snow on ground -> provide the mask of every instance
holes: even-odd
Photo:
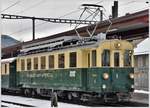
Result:
[[[139,90],[134,90],[135,93],[141,93],[146,94],[150,94],[150,92],[149,91]]]
[[[1,105],[6,106],[8,106],[3,108],[25,108],[23,107],[11,104],[1,102]]]
[[[25,104],[35,106],[34,108],[51,108],[51,107],[50,104],[51,106],[51,101],[49,100],[44,100],[29,98],[17,96],[3,95],[2,95],[1,99],[5,101],[8,101],[12,102]],[[58,102],[58,108],[90,108],[90,107],[79,105],[70,104],[66,103]],[[12,107],[12,105],[8,106],[10,108],[19,108],[17,107]],[[18,107],[21,108],[26,108],[24,107]],[[94,108],[96,108],[95,106]]]

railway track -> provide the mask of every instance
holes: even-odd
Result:
[[[1,107],[6,107],[10,108],[10,106],[14,106],[15,108],[19,108],[22,107],[20,108],[27,107],[34,107],[34,106],[26,104],[21,103],[13,102],[2,100],[1,101]]]
[[[105,103],[91,102],[87,102],[89,101],[85,102],[78,100],[71,100],[59,99],[58,105],[60,103],[72,104],[73,105],[78,105],[90,107],[148,107],[149,105],[144,103],[134,102],[131,101],[127,102],[110,103]],[[11,102],[4,100],[2,100],[2,103],[12,104],[25,107],[35,107],[30,105],[19,103]],[[50,101],[50,98],[46,97],[44,97],[38,96],[40,97],[36,97],[35,99],[48,100]],[[28,97],[22,96],[22,97],[26,98],[30,98]],[[15,96],[14,94],[13,96]]]
[[[130,102],[125,102],[111,103],[97,103],[93,102],[92,104],[92,102],[88,102],[74,101],[62,100],[64,101],[60,100],[61,102],[73,104],[86,106],[89,107],[147,107],[150,105],[143,103],[136,102],[128,101]]]

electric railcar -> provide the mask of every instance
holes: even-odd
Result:
[[[16,88],[21,90],[25,95],[33,95],[37,94],[39,95],[50,96],[52,89],[57,93],[58,97],[71,99],[75,98],[83,100],[87,100],[95,98],[106,102],[114,100],[119,101],[131,98],[130,95],[134,89],[134,75],[133,52],[133,45],[127,41],[123,40],[119,40],[115,39],[116,40],[103,40],[95,42],[89,41],[91,42],[87,42],[81,43],[75,42],[67,44],[60,45],[51,49],[51,50],[42,51],[38,53],[34,50],[32,53],[18,56],[18,57],[10,62],[4,62],[7,60],[2,60],[2,74],[1,72],[2,80],[2,86],[3,90]]]

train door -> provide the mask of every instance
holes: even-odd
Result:
[[[10,74],[9,80],[9,84],[10,88],[15,88],[16,86],[16,60],[11,63],[10,64],[10,68],[9,66],[10,71],[9,76]]]
[[[125,80],[126,72],[122,72],[121,65],[121,52],[119,51],[114,51],[113,54],[113,62],[114,68],[112,68],[112,85],[113,87],[112,88],[116,91],[122,90],[126,88],[124,88],[125,86],[125,81],[124,83]]]
[[[114,60],[113,59],[114,62],[114,67],[120,67],[120,52],[114,52],[114,58],[113,56]]]

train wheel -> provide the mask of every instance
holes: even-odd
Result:
[[[32,94],[31,93],[29,89],[25,89],[24,91],[24,95],[28,97]]]
[[[31,91],[31,96],[34,97],[38,96],[37,95],[36,91],[34,90]]]

